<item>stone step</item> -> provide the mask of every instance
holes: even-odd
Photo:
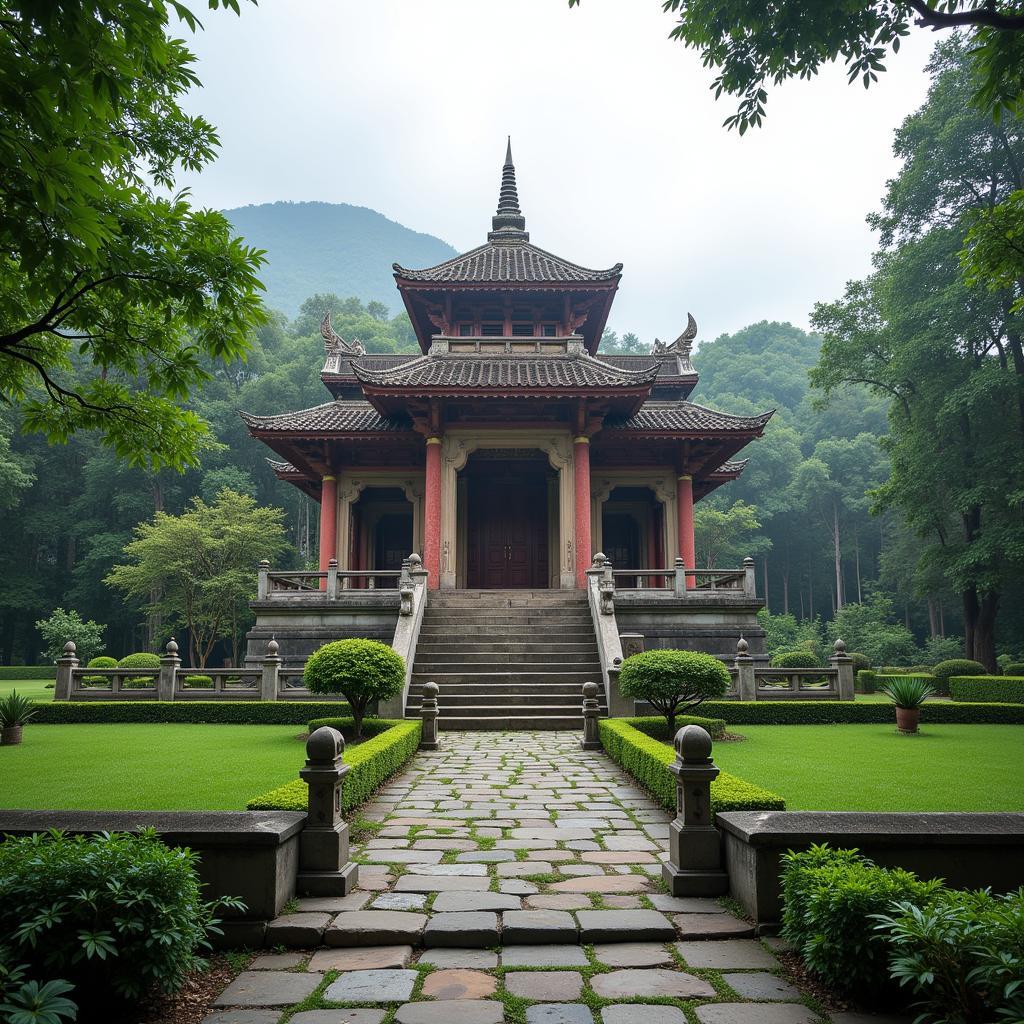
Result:
[[[431,615],[424,614],[423,627],[444,627],[453,631],[470,628],[499,633],[517,629],[524,631],[535,626],[544,625],[551,627],[569,628],[576,632],[585,632],[593,629],[592,621],[589,616],[545,614],[541,612],[532,612],[512,617],[500,615],[488,616],[477,614],[464,616],[445,612],[436,612]]]
[[[439,730],[444,731],[524,731],[530,730],[547,731],[566,731],[581,732],[583,728],[583,715],[561,715],[547,714],[537,717],[520,715],[512,709],[504,716],[487,717],[476,714],[469,708],[461,708],[458,717],[441,716],[438,720]]]
[[[444,693],[466,693],[518,695],[534,698],[538,695],[549,693],[565,697],[578,697],[582,700],[582,689],[574,682],[560,682],[542,681],[507,683],[502,679],[497,681],[483,683],[475,681],[448,684]],[[420,695],[425,679],[417,677],[410,683],[410,694]],[[599,673],[595,681],[600,682]]]
[[[466,672],[416,672],[414,667],[412,681],[421,683],[434,680],[441,687],[454,683],[497,683],[546,682],[573,683],[581,687],[584,682],[595,680],[595,675],[599,676],[599,671],[545,672],[514,671],[485,673],[472,671]]]
[[[596,641],[573,641],[561,642],[553,640],[543,642],[531,641],[525,638],[513,641],[503,638],[492,640],[482,640],[478,637],[466,638],[459,641],[448,642],[439,637],[421,638],[417,646],[417,652],[427,654],[438,652],[457,654],[472,654],[480,652],[506,653],[512,655],[531,653],[542,653],[575,654],[596,653],[597,649]]]
[[[456,666],[470,669],[478,667],[483,671],[500,671],[502,666],[521,666],[532,671],[542,671],[546,669],[559,670],[567,667],[586,667],[600,662],[594,651],[584,654],[573,652],[550,652],[506,653],[491,651],[475,653],[461,653],[451,652],[439,653],[425,652],[418,650],[415,657],[415,666]]]
[[[425,622],[421,625],[420,643],[467,642],[527,643],[533,639],[541,643],[555,643],[559,642],[582,643],[593,642],[593,627],[539,623],[533,626],[525,625],[501,629],[494,624],[478,624],[460,623],[453,627],[448,625]]]
[[[576,712],[582,709],[582,697],[574,694],[563,694],[544,692],[533,695],[513,694],[501,692],[484,693],[474,692],[462,692],[458,693],[447,691],[438,695],[438,704],[441,709],[469,707],[493,707],[508,711],[515,710],[528,714],[532,707],[564,707]],[[421,706],[422,694],[410,694],[406,706],[408,711]]]

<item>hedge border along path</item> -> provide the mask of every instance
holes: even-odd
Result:
[[[32,721],[37,724],[168,723],[201,724],[260,724],[305,725],[311,717],[336,716],[348,710],[347,703],[335,701],[195,701],[187,700],[168,702],[145,700],[126,701],[62,701],[41,705]],[[381,720],[367,718],[364,723],[364,733],[371,722]]]
[[[673,747],[640,731],[626,720],[601,719],[599,723],[599,734],[605,752],[671,812],[676,810],[676,793],[675,780],[668,770],[668,765],[675,761],[675,752]],[[711,785],[711,805],[713,813],[736,810],[785,810],[785,801],[781,796],[723,771]]]
[[[791,701],[766,700],[754,702],[724,701],[705,702],[700,705],[701,713],[726,720],[727,726],[746,725],[881,724],[894,721],[894,710],[889,702]],[[1012,703],[960,703],[948,701],[927,701],[926,706],[927,719],[933,723],[954,724],[1024,724],[1024,705]]]
[[[377,788],[394,775],[413,757],[419,747],[422,725],[421,720],[402,720],[366,719],[364,723],[364,734],[370,733],[373,737],[345,750],[344,759],[351,769],[345,777],[342,792],[342,809],[347,811],[364,803]],[[308,802],[306,782],[297,778],[258,796],[247,804],[247,810],[275,810],[306,811]],[[323,726],[328,726],[349,732],[354,724],[352,718],[323,718],[312,720],[307,724],[310,732]]]
[[[56,679],[56,665],[40,665],[30,666],[22,665],[7,666],[0,666],[0,680],[13,680],[17,681],[38,680],[52,681]]]
[[[998,696],[1003,702],[1013,704],[1024,704],[1024,676],[954,676],[949,679],[950,696],[954,701],[961,702],[978,701]]]

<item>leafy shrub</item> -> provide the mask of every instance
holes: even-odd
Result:
[[[1019,677],[1024,676],[1024,662],[1015,662],[1009,661],[1002,665],[1002,673],[1004,676]]]
[[[876,925],[873,915],[885,913],[897,900],[925,907],[942,887],[940,880],[922,881],[911,872],[898,868],[884,869],[852,850],[834,850],[826,846],[812,846],[809,850],[782,855],[783,935],[802,955],[808,968],[836,990],[878,1000],[890,990],[887,946]]]
[[[117,663],[117,667],[122,668],[152,669],[159,670],[160,666],[160,659],[158,655],[145,652],[138,652],[123,657]],[[147,675],[136,677],[124,677],[120,685],[124,688],[147,688],[156,686],[156,676]]]
[[[949,678],[949,693],[954,701],[993,701],[1024,704],[1024,676],[1013,677],[1005,676],[954,676]]]
[[[867,694],[876,692],[877,686],[877,673],[869,669],[863,669],[857,672],[856,679],[856,689],[860,692]]]
[[[800,650],[811,650],[824,657],[823,629],[820,619],[816,617],[811,620],[798,620],[793,614],[772,614],[766,609],[761,609],[757,614],[758,621],[765,633],[765,647],[769,657],[781,651]]]
[[[187,688],[207,689],[212,688],[214,684],[211,676],[199,674],[200,675],[188,675],[184,677],[183,686]]]
[[[897,621],[892,602],[881,595],[875,595],[864,602],[848,604],[838,611],[825,630],[830,644],[840,637],[844,640],[848,650],[856,650],[869,657],[874,665],[895,664],[910,664],[919,659],[919,652],[913,635],[902,622]]]
[[[10,693],[0,699],[0,728],[22,726],[35,716],[37,704],[13,689]]]
[[[401,692],[405,683],[405,665],[401,656],[386,644],[375,640],[352,638],[326,643],[312,654],[306,663],[303,678],[310,693],[341,693],[346,697],[352,711],[356,737],[362,736],[362,723],[366,708],[372,700],[385,700]]]
[[[117,659],[109,656],[100,656],[90,659],[86,667],[98,669],[111,669],[116,668],[118,664]],[[101,675],[95,676],[87,676],[82,678],[82,684],[88,685],[109,687],[112,681],[112,677]]]
[[[400,770],[417,751],[421,739],[422,723],[418,720],[393,720],[371,719],[364,722],[364,732],[372,733],[379,730],[379,734],[355,746],[346,748],[343,761],[352,768],[345,777],[342,790],[342,810],[349,810],[365,802],[376,789]],[[306,810],[308,801],[307,784],[299,778],[256,797],[247,804],[248,810]],[[354,731],[354,718],[323,718],[310,721],[308,727],[310,732],[322,726],[330,726],[344,733]]]
[[[344,701],[266,701],[216,700],[168,702],[167,701],[116,701],[62,702],[39,704],[36,722],[50,724],[115,723],[264,724],[305,724],[311,715],[344,714],[348,707]]]
[[[952,659],[936,664],[932,669],[932,673],[935,677],[936,691],[946,696],[949,692],[948,680],[953,676],[983,676],[987,674],[985,666],[975,660],[962,659]]]
[[[955,636],[932,637],[925,640],[922,647],[923,659],[933,666],[943,661],[958,658],[962,658],[965,647],[963,637]]]
[[[921,707],[930,695],[934,695],[935,689],[931,681],[932,677],[923,675],[878,676],[879,689],[890,698],[895,707],[902,709],[916,709]]]
[[[17,957],[33,971],[59,975],[75,985],[76,997],[85,1009],[109,1008],[110,1000],[137,1001],[154,990],[170,993],[179,989],[187,973],[204,965],[200,952],[207,947],[207,932],[217,932],[215,914],[220,906],[241,907],[234,899],[208,903],[201,899],[194,852],[166,847],[151,829],[137,835],[115,833],[86,837],[53,832],[8,840],[0,845],[0,929]]]
[[[699,652],[663,649],[656,649],[634,655],[623,662],[619,678],[620,693],[627,698],[647,701],[664,716],[670,735],[675,733],[674,721],[679,713],[697,706],[707,699],[722,698],[730,686],[731,678],[727,669],[720,660],[711,655]]]
[[[0,1013],[8,1024],[59,1024],[63,1018],[73,1022],[77,1016],[77,1005],[65,996],[73,990],[72,984],[62,980],[52,980],[41,984],[34,980],[28,980],[29,969],[27,965],[13,962],[13,953],[8,947],[0,946]]]
[[[0,667],[0,680],[16,680],[20,681],[39,680],[54,680],[56,675],[56,665],[5,665]]]
[[[599,734],[605,752],[620,765],[667,809],[675,811],[676,805],[675,780],[668,770],[668,765],[675,761],[675,752],[672,746],[645,735],[623,719],[600,719]],[[782,797],[723,771],[711,784],[711,808],[714,813],[736,810],[785,810],[785,802]]]
[[[870,670],[873,666],[870,658],[863,654],[854,652],[848,652],[847,656],[851,659],[853,671],[856,673],[863,670]]]
[[[812,668],[821,667],[821,663],[814,651],[798,650],[779,652],[770,659],[770,667],[789,668]]]
[[[965,1024],[976,1021],[1024,1021],[1024,889],[1004,896],[993,897],[988,891],[966,892],[945,889],[925,908],[908,901],[900,901],[888,914],[875,916],[876,927],[889,948],[891,976],[922,999],[916,1006],[923,1011],[923,1017],[934,1024]]]
[[[48,619],[38,620],[35,624],[43,639],[45,656],[54,661],[63,656],[65,645],[69,640],[76,644],[76,655],[80,661],[87,661],[102,651],[104,647],[103,635],[107,627],[90,620],[83,620],[77,611],[56,608]]]

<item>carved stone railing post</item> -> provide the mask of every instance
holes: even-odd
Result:
[[[439,727],[438,723],[439,713],[438,698],[439,688],[433,681],[429,681],[422,686],[421,707],[422,730],[421,734],[420,749],[427,750],[439,750]]]
[[[711,759],[712,741],[708,732],[698,725],[689,725],[679,730],[675,737],[676,762],[668,768],[676,780],[677,817],[670,823],[669,859],[662,867],[662,877],[673,896],[717,896],[728,892],[728,876],[724,870],[721,839],[713,823],[710,786],[720,772]]]
[[[588,602],[598,647],[609,717],[625,717],[633,714],[634,703],[620,694],[618,680],[623,657],[614,610],[614,583],[611,564],[603,553],[596,553],[591,568],[586,569]]]
[[[279,645],[273,637],[267,644],[266,654],[262,660],[261,671],[260,699],[266,701],[274,701],[278,700],[279,682],[279,672],[282,662],[279,652]]]
[[[166,652],[160,659],[160,668],[157,683],[157,701],[173,701],[176,687],[176,676],[182,660],[178,657],[178,646],[173,636],[166,646]]]
[[[265,559],[260,561],[258,566],[257,595],[257,600],[266,600],[269,596],[269,578],[270,562]]]
[[[748,556],[743,559],[744,578],[743,589],[744,596],[752,599],[756,599],[756,590],[755,563],[752,557]]]
[[[405,717],[405,707],[411,683],[415,654],[424,612],[427,606],[428,594],[427,583],[428,575],[418,554],[412,553],[403,565],[399,586],[399,612],[392,647],[403,659],[406,668],[404,684],[402,691],[378,705],[378,714],[383,718],[399,719]]]
[[[838,699],[844,701],[853,701],[855,697],[853,663],[851,658],[847,655],[845,642],[841,639],[837,639],[834,644],[834,653],[829,662],[837,669],[837,683]]]
[[[749,646],[747,641],[741,636],[737,642],[734,666],[737,672],[737,696],[740,701],[753,701],[757,699],[756,682],[753,659],[748,654]]]
[[[308,804],[307,819],[300,835],[297,889],[302,895],[317,896],[346,895],[355,888],[358,880],[358,865],[349,861],[349,829],[342,816],[342,790],[344,777],[350,769],[342,760],[345,744],[341,733],[331,727],[321,727],[310,735],[306,744],[307,760],[298,775],[308,784]]]
[[[338,579],[338,563],[336,559],[331,559],[328,564],[327,573],[326,592],[328,599],[335,599],[339,596]]]
[[[54,695],[54,700],[70,700],[73,687],[73,670],[78,667],[79,661],[76,655],[76,644],[72,641],[68,641],[64,646],[63,656],[56,661],[57,668]]]
[[[603,748],[600,740],[598,722],[600,710],[597,696],[599,691],[596,683],[589,681],[583,684],[583,701],[582,710],[584,721],[583,738],[581,742],[581,748],[585,750],[597,750]]]
[[[678,598],[685,598],[687,589],[686,582],[686,572],[684,559],[677,557],[674,563],[674,596]]]

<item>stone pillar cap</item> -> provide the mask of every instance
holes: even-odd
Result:
[[[306,744],[307,765],[333,765],[342,755],[345,748],[345,742],[341,733],[332,727],[324,726],[315,730],[309,737]]]
[[[596,698],[598,693],[598,687],[596,683],[591,681],[583,683],[583,695],[585,698],[592,699]]]
[[[693,764],[706,764],[711,760],[712,742],[710,734],[703,728],[695,724],[690,724],[680,729],[675,736],[674,744],[678,759],[684,763]]]

